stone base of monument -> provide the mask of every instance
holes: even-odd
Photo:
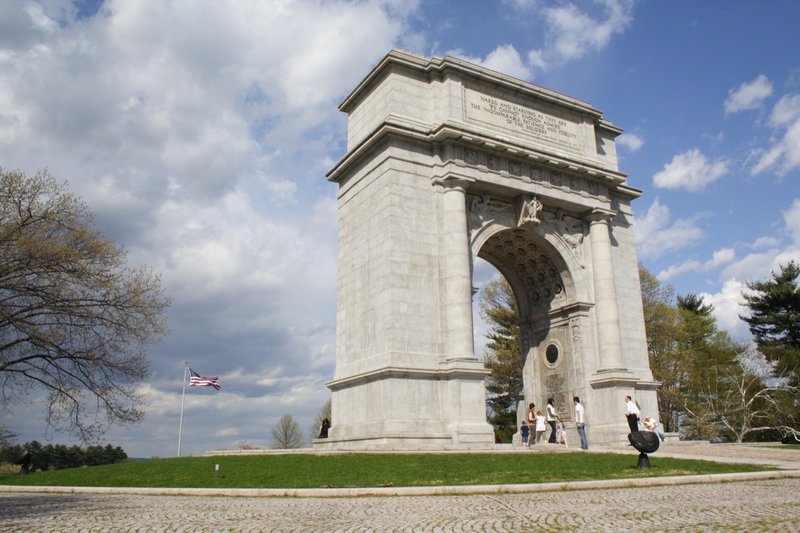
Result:
[[[658,450],[660,442],[658,437],[655,432],[647,431],[637,431],[635,432],[631,432],[628,436],[629,441],[634,448],[640,452],[637,465],[637,469],[650,468],[650,464],[648,454],[653,453]]]

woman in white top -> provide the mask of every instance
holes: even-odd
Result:
[[[540,443],[544,440],[544,436],[546,431],[546,422],[545,417],[540,411],[536,411],[536,443]]]

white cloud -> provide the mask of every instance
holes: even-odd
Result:
[[[533,71],[525,65],[523,59],[512,44],[498,46],[483,59],[466,55],[462,50],[452,50],[447,52],[447,55],[452,55],[483,66],[490,69],[524,80],[530,80],[533,76]]]
[[[727,173],[729,169],[729,162],[725,160],[709,161],[699,149],[694,148],[680,154],[675,155],[670,163],[666,164],[663,169],[654,175],[653,182],[656,187],[670,189],[683,189],[693,192],[700,191]]]
[[[419,3],[394,0],[307,2],[135,2],[108,0],[97,15],[79,21],[70,2],[0,3],[0,160],[5,168],[19,168],[30,174],[45,166],[96,211],[99,228],[128,249],[131,265],[152,265],[174,302],[168,316],[170,335],[150,352],[152,375],[144,390],[150,403],[144,424],[131,433],[116,427],[108,435],[131,443],[133,453],[174,455],[182,363],[187,357],[203,371],[225,377],[221,394],[188,396],[185,446],[199,453],[233,437],[227,429],[218,436],[203,434],[201,416],[218,417],[219,428],[239,428],[238,441],[263,439],[269,416],[277,420],[286,408],[300,421],[312,418],[330,395],[323,383],[333,374],[335,335],[336,239],[336,187],[323,176],[344,149],[346,121],[335,105],[390,48],[408,43],[407,23]],[[513,46],[490,57],[501,70],[514,63]],[[284,370],[272,383],[272,368]],[[261,420],[260,435],[252,420]],[[11,23],[14,33],[3,31]]]
[[[527,55],[527,59],[531,66],[536,70],[546,70],[549,68],[549,64],[547,60],[545,52],[542,50],[530,50]]]
[[[756,152],[757,160],[755,164],[751,169],[751,176],[773,169],[780,175],[784,175],[793,170],[800,168],[800,95],[787,95],[782,97],[773,109],[770,118],[770,125],[779,130],[779,139],[768,148]]]
[[[532,76],[532,71],[524,65],[522,59],[514,46],[507,44],[498,47],[488,55],[483,64],[485,67],[522,79],[530,79]]]
[[[776,104],[770,116],[770,124],[775,128],[787,126],[793,123],[800,118],[800,95],[796,94],[784,95]]]
[[[631,133],[624,133],[615,139],[616,144],[624,147],[630,151],[635,152],[639,150],[644,144],[644,139],[639,135]]]
[[[794,245],[796,246],[800,246],[800,198],[795,198],[790,207],[782,212],[784,220],[785,227],[788,233],[792,236]]]
[[[605,9],[602,17],[595,18],[572,3],[543,8],[543,13],[547,22],[548,31],[547,36],[547,56],[553,56],[560,61],[574,60],[583,57],[588,51],[605,49],[614,34],[622,33],[632,21],[633,2],[625,0],[604,0],[597,3]]]
[[[796,240],[781,247],[782,240],[774,237],[761,237],[753,243],[752,248],[757,251],[746,255],[737,260],[731,260],[719,275],[724,287],[716,294],[703,294],[715,307],[715,315],[721,327],[737,338],[743,339],[749,336],[746,324],[738,319],[738,315],[745,313],[746,309],[738,305],[742,302],[741,292],[746,289],[746,283],[768,279],[784,265],[791,261],[800,262],[800,199],[795,199],[787,210],[783,211],[785,225],[782,231],[792,236]]]
[[[754,249],[773,248],[779,245],[781,241],[775,237],[767,236],[758,238],[752,245],[753,250]]]
[[[546,34],[542,48],[530,49],[525,56],[531,70],[546,70],[557,65],[580,59],[589,53],[605,49],[614,35],[623,33],[633,21],[633,0],[601,0],[581,6],[571,3],[554,4],[537,0],[506,0],[525,17],[543,18],[542,25]],[[532,73],[527,79],[532,78]]]
[[[747,110],[757,109],[762,106],[764,101],[772,94],[773,89],[772,85],[766,76],[762,74],[750,82],[742,83],[738,88],[730,90],[724,105],[726,114]]]
[[[746,323],[739,318],[739,314],[743,313],[744,309],[741,305],[743,301],[741,294],[744,287],[743,283],[734,278],[725,281],[720,291],[714,294],[708,293],[703,293],[699,294],[705,302],[713,306],[713,316],[716,318],[718,327],[727,332],[735,339],[742,340],[749,338],[749,331]]]
[[[643,259],[654,259],[664,254],[692,244],[701,239],[704,235],[703,231],[696,224],[695,220],[679,220],[670,224],[670,212],[668,207],[661,204],[657,197],[648,209],[643,217],[636,217],[635,231],[638,254]]]
[[[731,248],[724,248],[714,252],[711,259],[704,262],[700,262],[695,260],[688,260],[676,265],[672,265],[657,275],[657,278],[662,281],[666,281],[680,274],[688,272],[707,272],[718,268],[735,260],[735,251]]]

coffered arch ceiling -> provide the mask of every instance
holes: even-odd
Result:
[[[517,299],[520,311],[520,319],[525,320],[544,315],[567,304],[574,298],[572,283],[566,264],[554,247],[543,238],[532,231],[522,228],[501,230],[488,238],[478,252],[478,256],[495,266],[511,285]]]

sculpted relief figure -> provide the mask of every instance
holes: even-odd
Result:
[[[469,229],[472,231],[479,229],[489,222],[494,220],[507,218],[511,216],[510,210],[511,206],[508,202],[492,198],[487,195],[478,196],[476,195],[467,195],[467,210],[469,221]]]
[[[542,210],[542,204],[536,196],[532,198],[523,200],[518,225],[520,227],[528,225],[538,226],[540,222],[539,215]]]
[[[569,247],[581,266],[585,268],[582,245],[584,238],[584,225],[581,220],[567,215],[561,208],[557,208],[553,214],[548,213],[545,219],[546,224],[550,230],[561,238]]]

